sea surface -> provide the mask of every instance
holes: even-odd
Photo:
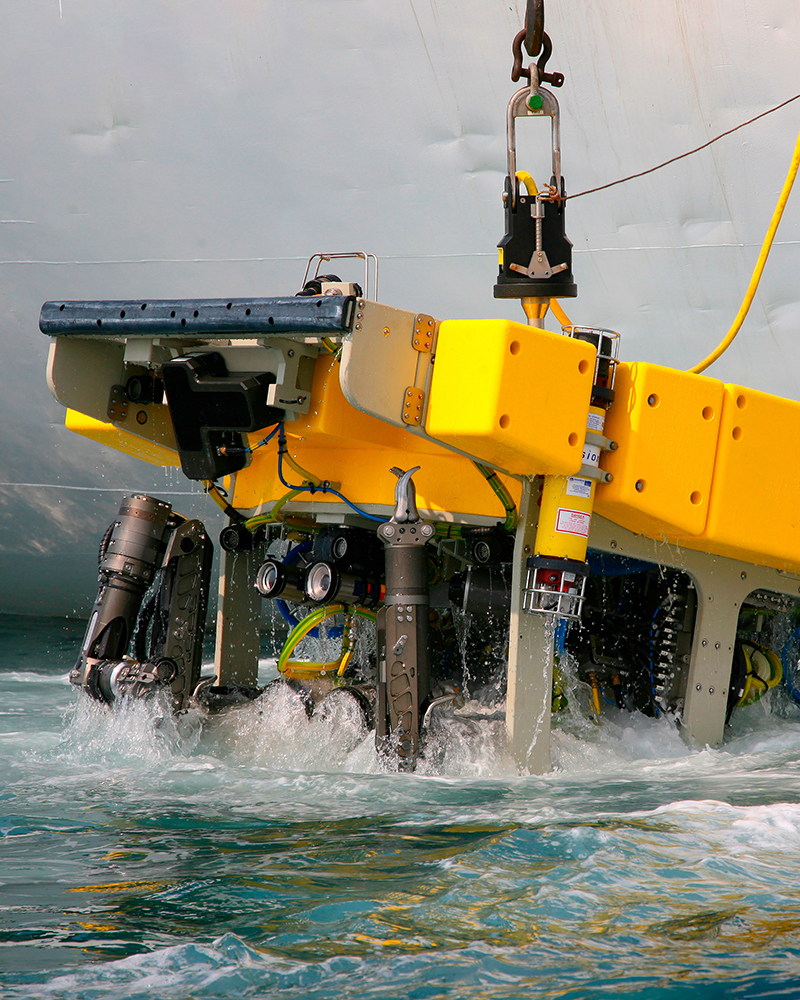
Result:
[[[417,774],[395,773],[378,755],[356,712],[308,719],[293,700],[279,693],[213,720],[192,713],[175,720],[153,703],[106,710],[72,689],[66,679],[84,629],[84,622],[0,616],[0,997],[93,1000],[104,998],[382,998],[755,998],[800,996],[800,714],[781,692],[736,714],[723,750],[689,748],[670,720],[626,716],[607,709],[599,726],[584,716],[577,687],[553,734],[553,772],[543,777],[520,776],[504,749],[502,722],[491,717],[445,721]]]

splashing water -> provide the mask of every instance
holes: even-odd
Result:
[[[111,712],[76,693],[65,679],[80,633],[59,622],[0,619],[0,752],[3,764],[0,871],[0,995],[11,998],[335,997],[398,998],[792,997],[800,993],[800,959],[796,931],[800,910],[800,713],[774,695],[736,713],[723,750],[689,748],[669,718],[648,719],[607,709],[598,726],[581,711],[582,689],[573,686],[553,728],[553,773],[540,777],[519,776],[505,748],[504,726],[496,711],[476,702],[438,716],[418,772],[404,775],[377,753],[360,713],[344,698],[310,718],[291,691],[271,689],[256,702],[212,717],[192,712],[174,719],[159,702],[125,704]]]

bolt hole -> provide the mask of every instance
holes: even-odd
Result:
[[[197,318],[199,315],[198,309],[197,311],[196,309],[193,313],[194,318]]]
[[[143,303],[140,308],[143,311],[147,309],[147,303]]]
[[[246,316],[250,316],[251,314],[251,309],[248,307],[245,311]]]
[[[735,426],[732,430],[732,436],[734,440],[739,441],[742,437],[742,428],[739,426]]]
[[[97,327],[102,327],[102,320],[100,319],[99,318],[96,322]]]
[[[580,374],[586,374],[589,369],[589,363],[587,359],[582,359],[578,365],[578,369]]]
[[[499,426],[503,429],[507,429],[510,424],[510,417],[506,414],[502,414],[499,419]]]
[[[703,418],[708,421],[712,420],[714,417],[714,410],[712,406],[707,406],[703,408],[702,413]]]
[[[578,435],[574,432],[569,435],[568,440],[570,447],[575,447],[578,443]]]
[[[647,401],[649,406],[654,408],[658,406],[660,402],[660,397],[656,394],[650,394]]]
[[[186,325],[186,320],[185,318],[181,318],[181,326],[185,327]]]
[[[270,325],[274,325],[274,321],[273,317],[270,316],[268,319],[268,324]]]
[[[690,500],[693,505],[700,505],[702,501],[702,493],[699,491],[693,491],[690,496]]]
[[[638,479],[635,484],[635,488],[637,492],[643,492],[646,487],[646,482],[642,479]]]
[[[228,302],[226,306],[226,309],[231,310],[232,308],[232,302]]]
[[[521,345],[518,341],[513,341],[509,346],[510,353],[515,356],[519,354]]]
[[[744,409],[746,405],[747,401],[745,395],[739,395],[736,400],[736,404],[739,409]]]
[[[59,311],[63,312],[65,308],[65,304],[62,303],[59,308]]]
[[[120,311],[120,318],[125,318],[126,312],[124,309]]]
[[[170,314],[171,318],[174,318],[176,315],[176,311],[174,310],[172,310]]]

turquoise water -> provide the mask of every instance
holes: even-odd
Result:
[[[599,727],[568,712],[554,735],[555,772],[545,777],[519,777],[505,753],[500,723],[490,718],[446,724],[420,774],[387,772],[355,716],[311,720],[278,696],[209,722],[191,714],[173,721],[153,706],[135,705],[114,714],[78,695],[66,681],[84,623],[0,617],[0,996],[12,998],[425,998],[800,997],[800,716],[779,697],[739,712],[724,751],[688,750],[669,721],[608,715]]]

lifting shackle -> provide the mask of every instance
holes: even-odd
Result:
[[[551,173],[556,199],[562,196],[560,115],[559,104],[552,92],[539,86],[538,67],[533,64],[529,67],[531,80],[530,85],[522,88],[513,95],[508,104],[506,127],[507,135],[507,174],[510,179],[516,179],[516,119],[523,117],[551,117],[552,162]],[[512,208],[516,209],[518,184],[512,182]]]

